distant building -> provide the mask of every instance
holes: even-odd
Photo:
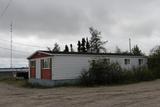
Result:
[[[27,67],[22,67],[20,68],[0,68],[0,78],[4,78],[17,77],[23,77],[27,79],[28,78],[28,74],[29,68]]]
[[[89,60],[92,60],[101,58],[105,58],[110,62],[115,62],[119,63],[122,68],[127,69],[131,69],[132,67],[147,66],[147,58],[144,56],[136,56],[131,54],[127,54],[107,53],[102,53],[98,54],[94,53],[86,53],[68,52],[69,53],[59,52],[53,53],[49,51],[37,51],[34,53],[29,57],[28,56],[29,64],[29,81],[34,84],[34,83],[43,85],[52,86],[66,83],[71,82],[75,82],[80,75],[83,70],[86,69],[86,71],[89,67]]]

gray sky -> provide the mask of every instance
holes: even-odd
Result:
[[[62,50],[65,44],[73,44],[76,51],[77,41],[83,37],[90,37],[88,28],[92,26],[102,32],[102,39],[110,41],[104,46],[108,49],[108,52],[114,52],[116,45],[124,51],[128,50],[128,39],[131,38],[132,40],[132,46],[138,44],[141,50],[147,54],[152,48],[160,43],[160,6],[160,0],[11,0],[10,4],[4,15],[0,17],[0,67],[9,67],[9,59],[10,55],[9,50],[1,48],[10,48],[9,39],[10,41],[10,23],[13,22],[13,49],[17,51],[13,51],[14,61],[13,60],[14,66],[26,66],[27,62],[26,57],[32,53],[37,50],[46,49],[47,46],[52,47],[55,42],[59,43]],[[0,0],[0,14],[3,12],[9,0]],[[35,45],[35,47],[27,46],[23,44]]]

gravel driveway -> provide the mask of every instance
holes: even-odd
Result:
[[[69,87],[52,88],[48,89],[37,89],[21,88],[3,83],[0,83],[0,107],[144,107],[142,106],[149,107],[160,107],[160,80],[156,80],[156,81],[137,83],[137,84],[126,85],[116,86],[110,86],[89,88]]]

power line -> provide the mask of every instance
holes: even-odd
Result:
[[[12,1],[13,0],[9,0],[6,6],[2,12],[0,16],[0,18],[3,17],[3,16],[9,7]]]
[[[26,56],[27,57],[31,54],[26,54],[15,51],[13,51],[13,55],[19,55],[17,56],[24,57],[26,60]],[[1,47],[0,50],[2,49]],[[8,56],[7,58],[9,58]],[[9,50],[8,49],[8,51],[9,51]],[[17,58],[17,57],[16,56],[16,58]],[[13,59],[14,59],[14,58],[13,57]]]
[[[28,52],[17,50],[12,49],[12,51],[22,53],[28,53]],[[1,50],[2,49],[11,51],[10,50],[10,48],[1,47],[0,45]]]
[[[44,47],[33,45],[26,44],[17,42],[13,42],[13,43],[26,46],[30,47],[43,48],[47,48],[45,47]]]
[[[4,49],[9,51],[10,47],[9,49],[10,44],[5,44],[0,41],[0,49]],[[25,51],[21,49],[18,49],[18,51],[16,48],[18,47],[14,47],[14,46],[13,44],[13,49],[14,51],[24,53],[32,53],[32,51]],[[5,45],[6,47],[4,47]],[[16,49],[15,51],[14,49]],[[8,42],[7,41],[7,43],[8,43]],[[8,46],[9,47],[7,47],[7,46]],[[32,48],[32,50],[33,50],[33,49]]]
[[[12,45],[21,45],[25,46],[30,47],[42,48],[46,48],[47,46],[46,47],[34,45],[27,44],[18,42],[15,42],[13,41],[14,44]],[[1,39],[0,40],[1,41],[5,42],[3,41],[11,42],[9,40]]]

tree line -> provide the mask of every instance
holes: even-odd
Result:
[[[91,35],[91,37],[90,38],[86,37],[85,39],[85,37],[80,40],[78,40],[77,45],[77,51],[75,51],[72,44],[68,45],[70,46],[66,45],[65,46],[64,50],[61,51],[61,49],[58,43],[55,43],[53,49],[49,48],[48,49],[49,51],[54,52],[72,52],[87,53],[106,53],[107,51],[107,50],[104,45],[109,41],[103,41],[101,36],[101,32],[96,29],[92,27],[91,28],[90,26],[89,31]],[[131,51],[132,54],[137,55],[144,55],[138,46],[139,45],[135,45],[132,49],[132,53]],[[126,51],[122,51],[117,45],[115,52],[116,53],[129,53],[131,52]]]

